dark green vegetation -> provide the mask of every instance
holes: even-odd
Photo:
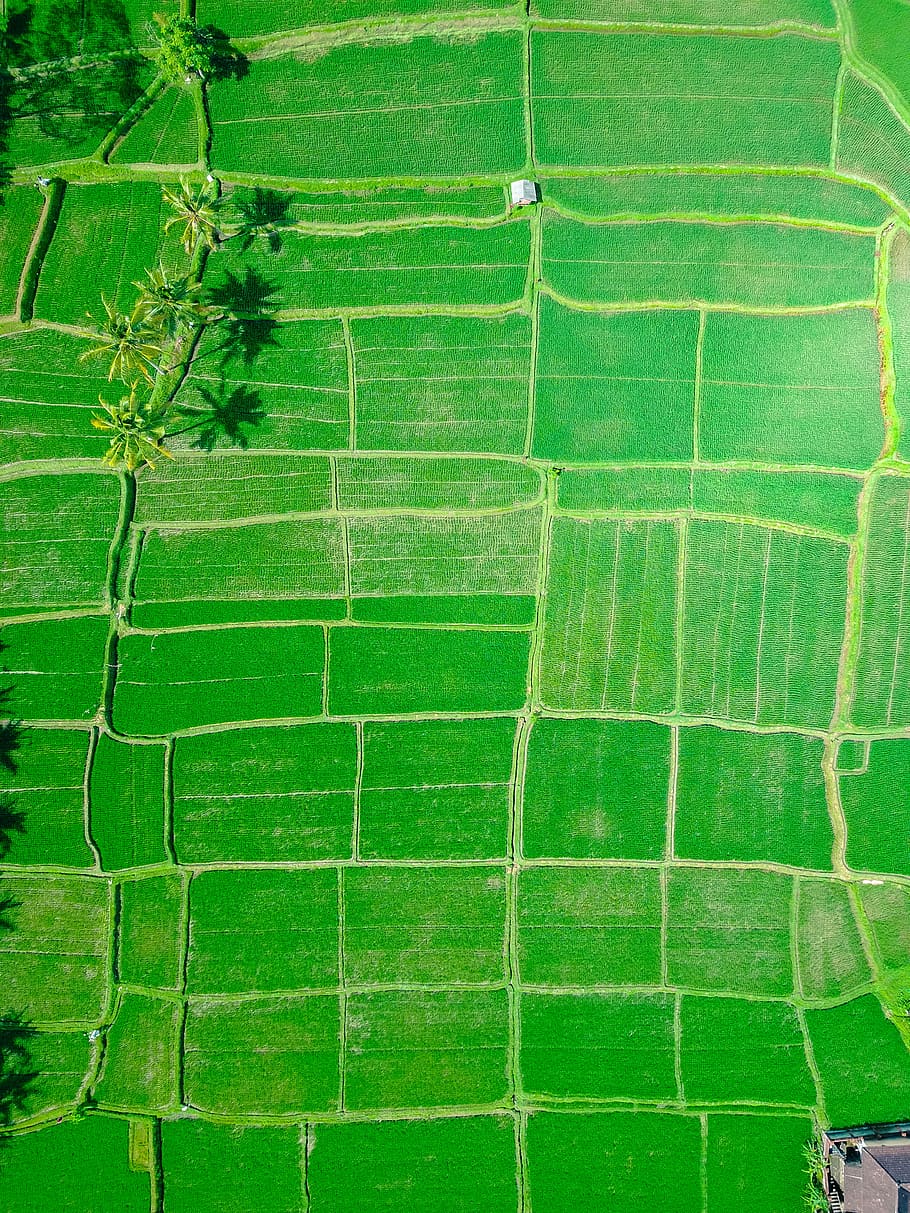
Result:
[[[891,0],[555,0],[475,6],[446,0],[197,0],[195,5],[134,0],[7,0],[0,93],[0,474],[3,484],[0,970],[0,1207],[15,1213],[562,1213],[571,1208],[654,1213],[656,1176],[682,1213],[741,1213],[760,1195],[770,1213],[795,1213],[807,1181],[803,1145],[814,1124],[910,1116],[910,868],[910,481],[905,420],[910,411],[910,77],[879,29],[910,22]],[[206,62],[156,63],[154,9],[205,30]],[[100,458],[128,420],[141,471],[111,471]],[[540,182],[542,205],[513,213],[505,187],[514,175]]]

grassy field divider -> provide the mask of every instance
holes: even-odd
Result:
[[[104,138],[91,159],[107,165],[110,157],[116,150],[139,119],[150,109],[152,105],[165,91],[167,86],[163,76],[157,75],[146,89],[114,125]]]
[[[27,323],[32,320],[36,295],[42,267],[57,226],[66,189],[66,182],[59,178],[53,178],[47,189],[44,206],[24,264],[17,294],[15,314],[20,323]]]

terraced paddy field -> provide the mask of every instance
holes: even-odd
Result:
[[[246,61],[227,77],[178,90],[156,76],[145,0],[22,5],[5,0],[20,32],[1,82],[0,141],[8,171],[0,215],[0,408],[3,695],[0,914],[0,1209],[14,1213],[559,1213],[577,1208],[652,1213],[665,1190],[679,1213],[796,1213],[807,1187],[804,1145],[819,1126],[910,1119],[910,69],[893,47],[910,39],[910,8],[896,0],[537,0],[525,6],[425,0],[196,0],[196,17],[222,27]],[[89,424],[100,394],[117,398],[102,361],[84,360],[106,300],[129,310],[144,271],[158,264],[199,281],[208,319],[156,386],[191,418],[168,442],[175,458],[134,474],[101,465],[107,439]],[[180,245],[162,189],[209,176],[223,213],[261,216],[190,257]],[[522,176],[539,183],[539,203],[513,209],[507,184]],[[31,85],[42,59],[59,65],[38,109]]]

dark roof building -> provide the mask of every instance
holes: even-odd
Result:
[[[831,1129],[823,1133],[826,1189],[831,1213],[910,1213],[910,1122],[839,1130]]]

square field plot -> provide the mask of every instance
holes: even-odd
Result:
[[[886,1018],[879,1000],[870,993],[836,1008],[806,1011],[808,1030],[821,1080],[821,1086],[828,1117],[835,1124],[859,1124],[895,1121],[904,1114],[910,1098],[910,1059],[904,1042],[895,1025]]]
[[[884,424],[881,410],[878,341],[874,314],[870,309],[860,308],[837,312],[794,316],[752,316],[733,313],[711,313],[705,320],[700,401],[700,454],[703,459],[719,462],[752,460],[766,463],[807,464],[852,469],[866,469],[877,457],[884,441]]]
[[[518,883],[517,950],[522,985],[564,987],[661,984],[661,896],[659,871],[652,868],[623,868],[537,867],[522,869]]]
[[[258,1213],[298,1213],[302,1208],[303,1136],[299,1126],[242,1126],[182,1118],[175,1120],[164,1120],[161,1126],[161,1148],[167,1213],[230,1213],[243,1208],[256,1209]]]
[[[178,859],[181,863],[291,861],[342,858],[351,855],[357,758],[356,728],[351,724],[321,723],[299,727],[273,727],[217,732],[178,739],[174,759],[174,832]]]
[[[874,740],[870,745],[868,767],[863,774],[839,776],[840,798],[847,826],[846,860],[852,869],[910,875],[910,854],[906,843],[910,826],[910,738]]]
[[[531,40],[532,104],[536,153],[542,163],[574,166],[670,164],[806,164],[828,167],[831,112],[840,58],[836,44],[790,36],[761,38],[639,33],[601,34],[536,31]]]
[[[187,962],[187,989],[193,995],[335,988],[339,981],[338,930],[338,872],[332,868],[308,870],[215,870],[196,873],[190,887],[189,948]]]
[[[672,1174],[674,1213],[699,1213],[703,1208],[700,1178],[701,1130],[697,1116],[625,1111],[601,1113],[534,1112],[529,1118],[527,1133],[528,1180],[535,1213],[564,1213],[568,1209],[621,1209],[623,1213],[654,1213],[655,1185]],[[716,1213],[731,1213],[727,1208]]]
[[[816,1093],[806,1056],[806,1043],[795,1011],[788,1003],[716,998],[683,997],[680,1015],[681,1043],[680,1047],[682,1080],[686,1100],[690,1103],[759,1103],[815,1106]]]
[[[100,878],[44,875],[40,877],[6,877],[0,888],[8,928],[0,945],[0,977],[10,1006],[35,1023],[94,1026],[102,1016],[108,995],[109,937],[111,906],[110,882]]]
[[[112,164],[195,164],[200,158],[199,128],[193,94],[182,87],[165,90],[130,128],[123,139],[117,142],[109,158]]]
[[[311,1128],[307,1177],[313,1213],[363,1213],[367,1208],[375,1213],[473,1213],[481,1208],[486,1213],[516,1213],[516,1138],[514,1121],[505,1115],[318,1125]]]
[[[862,571],[861,635],[851,716],[858,726],[871,728],[903,727],[910,724],[910,480],[885,476],[878,480],[873,491],[869,533]]]
[[[114,717],[118,730],[128,733],[156,735],[207,724],[258,719],[317,716],[321,710],[325,646],[323,630],[318,627],[285,627],[277,628],[224,628],[216,630],[129,635],[119,645],[120,672],[116,683]]]
[[[8,847],[3,857],[6,864],[51,864],[76,867],[92,867],[95,859],[85,837],[83,780],[91,736],[85,731],[26,729],[19,732],[16,747],[9,756],[14,768],[4,772],[4,790],[13,816],[3,830]]]
[[[17,718],[24,720],[54,720],[85,721],[95,716],[100,703],[106,642],[110,624],[106,616],[74,618],[5,625],[2,630],[4,671],[14,689],[11,704]]]
[[[16,310],[19,287],[30,245],[41,214],[44,202],[38,190],[27,186],[4,190],[3,206],[0,210],[0,315],[13,315]]]
[[[233,1117],[303,1114],[336,1110],[338,1097],[339,1002],[335,995],[313,995],[304,997],[190,1003],[185,1030],[185,1063],[184,1084],[187,1102],[202,1111]]]
[[[396,991],[359,994],[349,997],[347,1006],[345,1104],[348,1109],[420,1108],[494,1104],[504,1100],[507,1090],[509,1015],[506,990],[447,990],[430,992]]]
[[[491,867],[395,868],[349,868],[342,873],[345,914],[344,929],[345,980],[354,985],[407,983],[433,985],[494,983],[506,981],[506,914],[504,870]]]
[[[275,274],[265,261],[262,273],[254,273],[245,257],[233,271],[221,276],[209,296],[219,304],[256,317],[206,325],[191,365],[183,396],[190,409],[187,423],[195,426],[172,444],[176,448],[277,448],[281,450],[334,450],[348,446],[350,429],[348,368],[342,325],[336,320],[305,320],[280,323],[258,313],[279,287]],[[276,508],[260,511],[251,507],[245,513],[282,512]],[[179,474],[179,462],[175,469],[161,469],[171,476]],[[229,474],[239,475],[236,459]]]
[[[749,732],[697,727],[680,729],[675,825],[675,855],[685,859],[763,861],[817,869],[830,869],[833,838],[827,809],[822,761],[823,741],[787,733],[760,734]]]
[[[679,533],[676,523],[660,521],[596,521],[556,517],[552,528],[540,679],[542,700],[548,708],[650,713],[672,712],[676,696],[676,591]]]
[[[118,941],[118,977],[127,984],[175,990],[182,975],[182,955],[185,932],[186,881],[183,874],[170,874],[123,881],[119,886]]]
[[[361,455],[339,458],[337,462],[338,504],[341,511],[412,511],[416,514],[435,510],[450,516],[456,512],[476,510],[500,511],[534,505],[542,500],[545,492],[544,474],[522,461],[483,457],[447,456],[408,457],[404,456]],[[398,515],[398,522],[411,521]]]
[[[764,725],[792,725],[825,729],[832,716],[845,616],[849,549],[846,544],[749,524],[694,519],[689,525],[686,556],[681,705],[686,714],[732,719]]]
[[[812,228],[748,222],[729,224],[666,221],[593,225],[548,215],[543,219],[543,278],[557,295],[582,302],[646,303],[651,301],[725,303],[757,307],[810,307],[842,302],[871,303],[874,295],[874,237]]]
[[[131,745],[103,734],[99,737],[92,761],[89,789],[89,801],[92,837],[101,854],[102,866],[107,870],[125,869],[166,861],[164,801],[165,788],[164,750],[161,745]]]
[[[748,1208],[756,1190],[761,1189],[763,1202],[770,1213],[790,1213],[799,1208],[806,1190],[805,1143],[813,1136],[814,1126],[809,1117],[726,1115],[721,1114],[708,1116],[706,1185],[708,1213],[727,1213],[731,1210]],[[773,1168],[766,1166],[769,1158],[775,1159]]]
[[[178,1044],[182,1007],[177,1001],[130,992],[121,995],[113,1023],[107,1032],[103,1065],[98,1079],[93,1088],[93,1095],[102,1106],[157,1113],[174,1109],[178,1099],[177,1064]]]
[[[336,627],[331,630],[329,648],[329,711],[336,715],[498,711],[519,711],[525,702],[530,640],[525,633],[458,630],[355,627]]]
[[[848,886],[841,881],[797,880],[796,953],[800,992],[803,998],[823,1000],[836,998],[855,991],[869,982],[871,975],[848,894]],[[910,954],[905,954],[904,962],[910,958]]]
[[[419,37],[399,43],[341,45],[314,59],[282,57],[253,61],[245,80],[221,80],[212,87],[211,104],[215,162],[220,168],[304,178],[449,177],[516,171],[525,162],[522,40],[518,33],[492,33],[472,41],[453,42]],[[303,14],[298,13],[294,25],[305,24]]]
[[[533,449],[538,458],[584,462],[661,460],[690,460],[693,455],[693,427],[698,316],[693,312],[662,311],[609,313],[574,312],[543,295],[540,306]]]
[[[360,856],[367,859],[491,859],[504,857],[507,852],[513,755],[516,725],[511,717],[456,721],[367,722],[364,727],[364,753],[360,806]]]
[[[97,1048],[87,1031],[31,1031],[26,1024],[23,1030],[8,1021],[3,1030],[5,1063],[10,1082],[22,1091],[22,1099],[14,1108],[10,1123],[35,1118],[47,1121],[51,1115],[63,1115],[79,1105],[85,1083],[89,1083],[97,1061]],[[18,1080],[23,1071],[29,1076],[20,1089]],[[0,1180],[0,1192],[4,1186]]]
[[[527,424],[531,337],[530,317],[518,314],[492,318],[464,316],[403,316],[354,319],[351,324],[356,380],[356,447],[361,450],[476,451],[519,455],[523,450]]]
[[[603,858],[658,859],[664,854],[671,741],[669,728],[646,721],[616,721],[596,719],[559,719],[543,717],[535,720],[530,734],[524,783],[522,850],[528,858]]]
[[[794,985],[791,958],[790,927],[793,880],[771,873],[749,870],[696,868],[674,868],[669,871],[668,886],[667,966],[669,984],[698,990],[780,997],[791,995]]]

